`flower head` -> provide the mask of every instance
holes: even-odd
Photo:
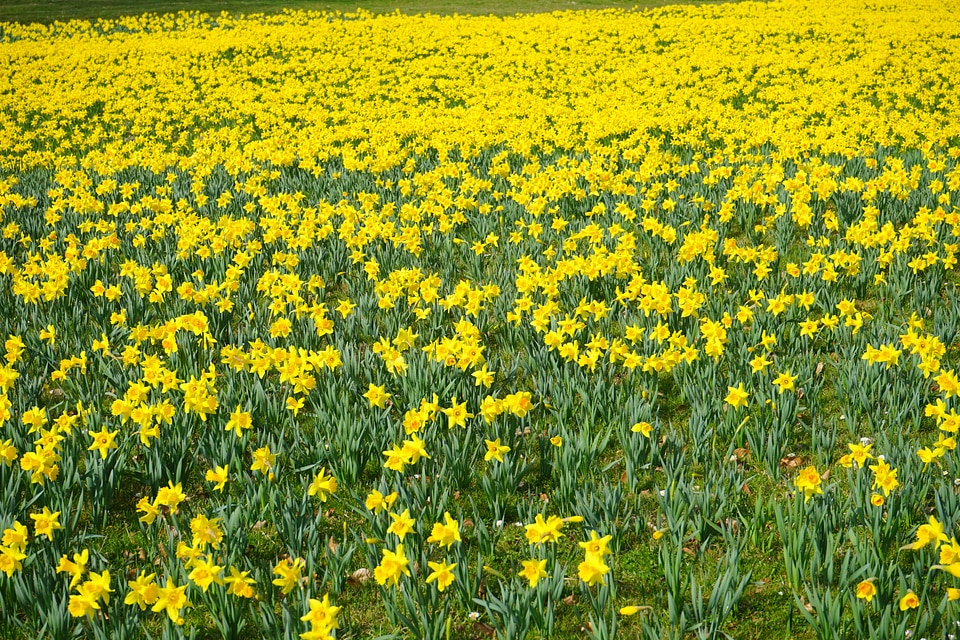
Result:
[[[548,560],[540,560],[532,559],[522,561],[522,569],[518,575],[528,580],[528,584],[532,588],[536,587],[541,578],[545,578],[548,575],[545,569]]]
[[[181,613],[184,608],[190,605],[186,595],[187,585],[177,586],[172,580],[168,578],[163,587],[159,587],[157,591],[157,599],[152,608],[152,612],[160,612],[165,611],[173,622],[178,625],[183,623],[183,619]]]
[[[494,459],[499,462],[503,462],[503,455],[511,450],[510,446],[502,445],[499,437],[495,440],[485,440],[487,450],[484,457],[485,462]]]
[[[738,408],[746,405],[749,394],[743,387],[742,382],[736,387],[728,387],[728,394],[725,398],[725,402],[734,408]]]
[[[36,536],[42,535],[52,540],[54,531],[63,528],[58,519],[60,512],[51,512],[48,507],[44,507],[40,514],[31,514],[30,516],[35,522],[34,527]]]
[[[426,582],[429,583],[433,581],[437,582],[438,591],[443,592],[448,586],[454,582],[455,577],[452,571],[456,566],[454,562],[448,565],[443,562],[428,562],[428,567],[433,571],[426,577]]]
[[[395,551],[391,551],[387,549],[383,549],[382,553],[383,557],[380,564],[376,568],[374,572],[374,576],[377,582],[381,585],[391,584],[395,587],[398,583],[401,575],[410,576],[409,561],[405,555],[402,544],[398,544]]]
[[[449,549],[454,542],[460,542],[461,538],[459,528],[459,522],[453,519],[448,511],[444,515],[445,523],[434,523],[431,534],[427,539],[428,542],[432,542]]]
[[[859,582],[856,588],[856,598],[866,600],[869,604],[877,592],[876,586],[874,584],[874,578],[869,579]]]
[[[119,433],[119,430],[110,432],[104,427],[100,432],[89,432],[89,435],[93,438],[93,442],[88,448],[89,451],[98,450],[104,460],[106,458],[109,450],[117,448],[116,437]]]
[[[805,502],[812,496],[823,494],[823,490],[821,485],[822,481],[821,476],[813,466],[808,466],[800,472],[794,483],[803,493]]]
[[[919,607],[920,604],[918,596],[910,589],[899,601],[899,608],[901,611],[905,611]]]

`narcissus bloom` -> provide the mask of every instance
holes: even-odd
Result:
[[[326,474],[326,469],[322,467],[318,474],[315,475],[308,489],[308,495],[313,496],[317,496],[321,502],[326,502],[328,495],[334,494],[338,487],[337,479],[332,476]]]
[[[897,476],[898,470],[891,468],[887,462],[881,456],[876,465],[870,465],[869,469],[874,472],[873,488],[882,490],[884,495],[889,497],[890,492],[899,486],[899,482]]]
[[[138,502],[136,506],[137,510],[143,512],[143,515],[139,517],[139,521],[149,525],[153,524],[160,511],[158,506],[150,501],[149,497],[143,496]]]
[[[301,617],[301,621],[305,621],[311,623],[311,631],[320,634],[317,637],[329,636],[330,632],[338,628],[337,616],[341,608],[330,604],[329,595],[325,594],[322,600],[314,599],[309,599],[309,612],[305,615]],[[305,634],[300,637],[310,637]]]
[[[390,509],[398,496],[395,491],[385,497],[380,491],[375,489],[368,494],[365,500],[365,507],[376,514],[386,509]]]
[[[231,566],[229,570],[230,575],[224,578],[224,583],[227,587],[227,593],[242,598],[252,598],[255,594],[253,587],[255,580],[249,577],[249,571],[241,571],[235,567]]]
[[[596,531],[591,530],[589,540],[577,543],[588,556],[592,554],[602,557],[611,553],[607,546],[612,538],[610,535],[599,537]]]
[[[253,454],[253,462],[250,470],[270,474],[275,464],[277,454],[271,452],[269,446],[265,446],[257,449]]]
[[[916,533],[916,541],[908,546],[915,550],[920,549],[931,543],[935,548],[940,546],[942,542],[946,542],[949,538],[945,535],[943,525],[933,516],[929,516],[928,523],[919,526]]]
[[[380,585],[390,584],[394,586],[398,584],[401,575],[410,576],[409,561],[405,555],[402,544],[398,544],[395,551],[391,551],[387,549],[382,550],[383,557],[380,564],[376,568],[374,572],[374,577]]]
[[[906,593],[899,601],[899,608],[901,611],[905,611],[919,607],[920,604],[918,596],[911,590]]]
[[[100,432],[88,432],[93,439],[93,443],[87,449],[91,451],[95,450],[99,451],[103,459],[106,459],[109,450],[117,448],[116,437],[119,433],[119,430],[110,432],[104,427]]]
[[[772,381],[778,388],[778,392],[781,394],[786,391],[793,390],[797,376],[795,375],[791,375],[789,371],[783,371]]]
[[[410,516],[409,509],[406,509],[400,514],[389,513],[390,517],[393,521],[386,531],[396,535],[402,542],[406,535],[414,529],[414,521]]]
[[[401,451],[408,460],[407,464],[416,464],[422,458],[430,459],[431,457],[426,450],[424,441],[415,434],[412,434],[410,439],[403,441]]]
[[[431,535],[427,538],[427,542],[432,542],[449,549],[454,542],[460,542],[461,538],[458,521],[453,519],[448,511],[444,513],[445,523],[434,523]]]
[[[642,421],[634,424],[631,428],[631,432],[639,433],[648,438],[651,436],[652,430],[652,425],[648,422]]]
[[[856,598],[866,600],[869,604],[877,593],[876,587],[873,582],[874,578],[870,578],[859,583],[856,588]]]
[[[305,561],[301,558],[292,559],[286,558],[276,564],[272,572],[280,577],[273,580],[271,583],[281,588],[283,594],[288,594],[299,584],[302,577],[302,571],[305,566]]]
[[[82,578],[84,572],[89,559],[89,551],[85,549],[79,554],[74,554],[73,561],[69,560],[65,554],[61,556],[59,564],[56,569],[56,573],[69,573],[71,576],[70,588],[74,588]]]
[[[83,583],[78,589],[78,593],[69,595],[68,610],[73,617],[93,616],[94,611],[101,609],[97,598],[90,590],[88,583]]]
[[[466,402],[457,404],[457,398],[451,398],[451,407],[442,409],[441,412],[447,416],[449,429],[459,426],[465,428],[467,419],[474,417],[474,414],[468,412],[466,408]]]
[[[193,535],[192,542],[193,546],[202,549],[209,545],[214,549],[219,549],[224,534],[220,527],[221,519],[217,517],[210,519],[205,514],[200,514],[191,519],[190,526]]]
[[[872,444],[863,444],[851,443],[847,445],[850,450],[851,461],[855,463],[861,468],[865,466],[867,460],[872,459],[874,456],[869,453],[872,446]]]
[[[532,544],[541,544],[547,542],[555,542],[564,535],[560,531],[564,523],[562,519],[557,516],[551,516],[545,521],[542,514],[538,514],[535,519],[534,523],[525,526],[527,540]]]
[[[528,584],[532,588],[536,587],[540,579],[547,577],[547,573],[545,569],[548,560],[541,560],[532,559],[522,561],[522,569],[517,575],[528,580]]]
[[[475,379],[475,386],[484,386],[485,388],[489,388],[493,382],[495,373],[487,370],[487,366],[483,365],[479,370],[473,372],[472,375]]]
[[[487,461],[494,459],[499,462],[503,462],[503,455],[511,450],[510,446],[501,445],[500,438],[495,439],[497,440],[485,440],[487,450],[485,454],[484,460]]]
[[[0,546],[0,571],[3,571],[7,577],[11,577],[16,572],[22,570],[22,561],[27,557],[23,552],[16,547],[6,546]]]
[[[58,519],[60,512],[51,512],[48,507],[44,507],[40,514],[30,514],[31,519],[35,521],[34,527],[36,536],[42,535],[52,540],[54,531],[63,528]]]
[[[230,415],[229,419],[224,427],[224,431],[233,431],[237,438],[241,438],[243,431],[248,430],[252,428],[252,417],[250,413],[243,411],[239,403],[236,408]]]
[[[391,394],[385,392],[385,386],[377,386],[370,382],[368,390],[363,396],[368,400],[371,407],[376,407],[381,408],[385,407],[386,400],[390,398]]]
[[[454,582],[455,577],[452,571],[456,566],[454,562],[448,565],[443,562],[432,562],[428,561],[428,567],[433,571],[426,577],[426,582],[429,583],[433,581],[437,582],[438,591],[443,592],[448,586]]]
[[[603,561],[602,556],[590,554],[588,554],[583,562],[578,565],[578,574],[581,580],[590,586],[594,586],[598,584],[605,584],[604,576],[611,570]]]
[[[218,491],[222,492],[228,479],[229,465],[225,466],[215,466],[215,468],[207,470],[205,476],[206,481],[214,483],[214,488]]]
[[[161,487],[158,491],[155,503],[157,505],[167,506],[173,514],[178,513],[178,506],[186,497],[182,490],[182,484],[178,482],[175,486],[170,480],[167,487]]]
[[[165,611],[168,615],[171,621],[179,625],[184,623],[181,614],[183,608],[190,605],[186,595],[187,585],[177,586],[169,577],[165,582],[164,586],[158,588],[157,599],[152,608],[152,612],[160,612]]]
[[[26,546],[29,538],[29,534],[25,525],[15,520],[11,526],[3,531],[2,539],[0,541],[4,545],[22,551]]]
[[[725,402],[734,408],[738,408],[747,404],[748,392],[744,390],[742,382],[736,387],[728,387],[728,394],[725,398]]]
[[[821,486],[822,480],[820,475],[813,466],[808,466],[800,472],[794,483],[803,493],[805,502],[814,495],[818,495],[823,494],[823,490]]]
[[[212,583],[223,584],[222,573],[223,567],[214,564],[212,557],[195,561],[187,578],[206,592]]]
[[[154,582],[156,574],[143,575],[142,571],[134,581],[128,581],[129,591],[124,600],[124,604],[138,606],[142,611],[156,603],[159,596],[159,586]]]

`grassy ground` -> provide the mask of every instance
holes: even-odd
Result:
[[[0,21],[31,22],[47,23],[59,20],[111,18],[148,12],[160,13],[193,10],[211,13],[224,11],[241,13],[276,12],[286,8],[308,10],[337,11],[347,12],[361,8],[378,13],[388,13],[399,9],[402,13],[479,14],[511,15],[520,12],[542,12],[585,9],[647,7],[669,4],[670,0],[417,0],[286,0],[279,2],[275,0],[35,0],[11,0],[0,3]]]

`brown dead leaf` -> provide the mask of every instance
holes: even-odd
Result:
[[[563,597],[562,603],[566,605],[573,605],[575,602],[575,596],[572,594],[568,596],[564,598]]]
[[[473,630],[487,636],[492,637],[495,635],[495,629],[491,626],[479,621],[473,621]]]
[[[267,522],[266,520],[258,520],[252,527],[253,530],[260,530],[264,528],[266,526]]]
[[[815,369],[815,374],[814,372],[815,377],[820,375],[823,370],[824,366],[824,362],[820,361],[819,361]]]
[[[373,576],[373,572],[369,569],[364,567],[357,570],[348,576],[347,580],[348,584],[357,585],[363,584]]]
[[[737,520],[728,518],[724,520],[724,524],[730,528],[731,532],[735,534],[739,533],[740,527],[740,522]]]
[[[786,469],[793,469],[802,466],[806,463],[806,458],[801,456],[797,456],[793,454],[790,454],[780,460],[780,466]]]
[[[339,545],[331,535],[328,541],[328,546],[331,552],[336,553],[337,549],[338,549]]]

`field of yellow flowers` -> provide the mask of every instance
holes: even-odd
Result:
[[[0,637],[7,638],[466,638],[938,638],[960,633],[960,463],[957,452],[960,339],[960,4],[938,1],[775,0],[764,2],[488,17],[305,13],[239,16],[187,14],[0,27]]]

